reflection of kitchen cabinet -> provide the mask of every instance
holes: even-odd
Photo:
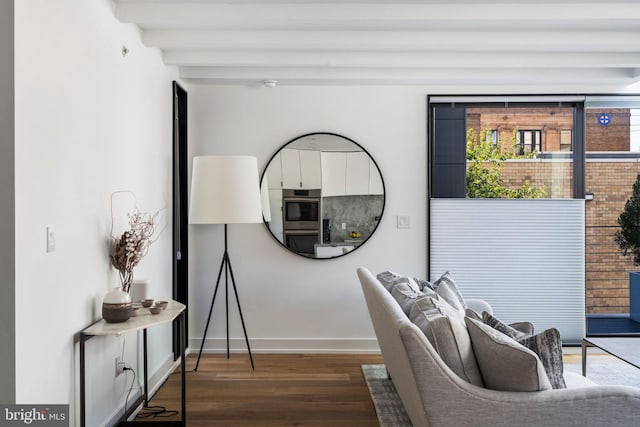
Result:
[[[282,179],[282,174],[281,155],[279,151],[272,159],[268,165],[266,174],[268,182],[268,189],[281,189],[283,184]]]
[[[322,152],[321,156],[322,172],[322,197],[345,195],[346,193],[346,153],[338,152]]]
[[[363,152],[350,152],[346,154],[346,171],[345,194],[350,195],[362,195],[369,194],[369,156]]]
[[[321,157],[322,171],[322,193],[323,197],[332,196],[355,195],[383,194],[383,187],[379,172],[375,165],[366,152],[323,152]]]
[[[285,149],[281,151],[282,178],[283,188],[292,189],[316,189],[321,187],[321,181],[320,152],[316,151],[289,149]]]
[[[299,154],[300,158],[302,188],[311,189],[317,189],[321,188],[321,165],[320,152],[318,151],[300,150]]]

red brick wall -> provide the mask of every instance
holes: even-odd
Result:
[[[586,191],[594,194],[594,200],[586,203],[586,263],[587,313],[628,313],[628,272],[640,270],[639,266],[634,266],[630,259],[621,255],[614,240],[614,234],[619,229],[617,219],[631,193],[633,184],[640,170],[640,162],[611,162],[600,161],[586,163]]]
[[[628,152],[630,149],[630,119],[631,115],[629,109],[593,110],[589,108],[586,112],[586,138],[586,151],[619,151]],[[604,111],[610,116],[611,120],[609,126],[601,126],[598,122],[598,118]]]
[[[484,129],[497,130],[501,141],[505,144],[510,144],[514,129],[525,130],[541,130],[542,152],[560,151],[560,131],[573,129],[573,108],[550,108],[546,107],[530,108],[467,108],[467,129],[472,128],[478,133]]]
[[[473,128],[478,133],[484,129],[498,130],[501,140],[505,143],[510,143],[513,130],[517,128],[521,130],[540,130],[542,137],[542,152],[549,152],[560,151],[560,131],[573,129],[573,108],[467,108],[467,129]],[[587,109],[585,118],[586,146],[586,151],[630,151],[630,119],[631,115],[629,109]],[[598,122],[598,118],[603,111],[610,115],[611,121],[608,126],[601,126]]]

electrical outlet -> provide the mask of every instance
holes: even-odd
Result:
[[[117,377],[121,374],[124,373],[125,363],[122,361],[120,356],[117,356],[115,359],[115,377]]]

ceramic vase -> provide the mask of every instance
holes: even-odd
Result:
[[[104,296],[102,307],[102,316],[105,321],[109,323],[118,323],[126,321],[132,316],[133,312],[131,296],[120,288],[115,288]]]

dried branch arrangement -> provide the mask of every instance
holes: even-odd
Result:
[[[150,245],[156,241],[158,237],[154,238],[156,231],[157,220],[162,209],[153,213],[141,212],[136,206],[133,211],[127,214],[129,221],[129,230],[124,231],[120,238],[116,237],[111,233],[112,242],[110,258],[111,264],[114,268],[118,270],[122,284],[122,291],[129,292],[133,279],[133,270],[148,252]]]

